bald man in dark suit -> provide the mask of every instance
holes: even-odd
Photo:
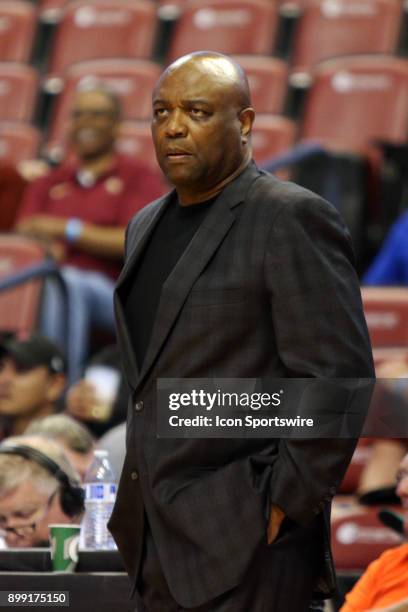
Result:
[[[315,591],[326,597],[334,590],[334,574],[329,541],[329,506],[349,462],[356,441],[351,440],[203,439],[157,439],[156,381],[160,378],[332,378],[373,376],[373,363],[349,237],[336,210],[317,196],[291,183],[284,183],[257,169],[251,158],[250,134],[254,116],[245,75],[237,64],[226,56],[204,52],[180,58],[163,73],[153,92],[152,132],[159,164],[175,190],[145,208],[133,218],[127,229],[125,266],[118,283],[115,298],[118,334],[131,395],[128,414],[127,453],[110,527],[122,555],[142,611],[155,612],[191,610],[195,612],[306,612]]]

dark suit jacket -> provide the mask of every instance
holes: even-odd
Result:
[[[123,292],[143,254],[143,249],[171,196],[165,196],[146,207],[132,219],[127,230],[126,261],[115,294],[118,335],[127,379],[133,393],[128,412],[127,454],[110,526],[132,580],[138,576],[143,526],[143,506],[155,540],[163,569],[173,597],[185,608],[201,605],[238,584],[249,566],[253,552],[266,535],[266,503],[276,503],[296,524],[309,525],[319,515],[325,542],[325,570],[319,585],[327,594],[335,585],[329,543],[328,506],[343,476],[355,444],[349,440],[201,439],[156,439],[156,379],[162,377],[208,378],[213,377],[372,377],[372,358],[349,237],[335,209],[317,196],[293,184],[281,182],[251,165],[218,196],[198,231],[164,285],[148,350],[140,372],[138,369],[123,310]]]

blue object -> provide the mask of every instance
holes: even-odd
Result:
[[[83,223],[80,219],[76,218],[70,218],[67,222],[65,228],[65,237],[68,243],[75,243],[80,237],[82,233],[83,229]]]
[[[408,286],[408,213],[404,213],[393,225],[379,253],[364,276],[363,281],[363,285],[404,286]]]

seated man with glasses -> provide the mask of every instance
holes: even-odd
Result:
[[[376,560],[372,562],[352,590],[346,597],[346,602],[339,612],[407,612],[408,608],[408,543],[404,542],[399,546],[387,550]],[[405,537],[408,537],[408,516],[406,512],[408,508],[408,454],[406,454],[400,464],[397,476],[396,493],[400,498],[403,511]]]
[[[79,523],[84,510],[83,491],[79,486],[79,477],[58,445],[53,441],[40,436],[17,436],[8,439],[0,445],[0,533],[7,547],[49,546],[49,524],[58,523]]]
[[[68,321],[61,303],[61,295],[51,283],[47,283],[41,327],[43,334],[67,346],[70,382],[78,379],[87,356],[89,330],[92,325],[114,332],[113,289],[122,264],[125,228],[131,217],[143,206],[163,193],[164,188],[161,175],[152,171],[142,163],[117,153],[115,148],[121,116],[120,104],[115,94],[103,85],[93,86],[77,91],[72,109],[69,138],[75,161],[71,159],[45,176],[33,182],[27,189],[19,211],[16,227],[17,232],[39,240],[62,265],[61,271],[68,293]]]

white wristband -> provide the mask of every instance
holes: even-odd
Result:
[[[67,243],[75,243],[80,237],[82,233],[83,229],[83,223],[80,219],[76,218],[72,218],[67,221],[65,228],[65,232],[64,232]]]

